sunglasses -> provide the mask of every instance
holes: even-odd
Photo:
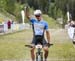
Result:
[[[36,17],[40,17],[40,15],[35,15]]]

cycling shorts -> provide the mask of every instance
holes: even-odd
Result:
[[[40,35],[35,35],[37,36],[34,36],[31,44],[37,45],[38,44],[42,44],[40,45],[46,46],[47,44],[47,42],[44,37]]]

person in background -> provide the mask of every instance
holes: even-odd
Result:
[[[8,29],[12,28],[11,27],[11,23],[12,24],[10,20],[8,20],[7,25],[8,25]]]

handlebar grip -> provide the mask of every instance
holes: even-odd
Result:
[[[25,47],[32,48],[34,47],[30,45],[25,45]]]
[[[54,44],[47,43],[48,48],[49,47],[53,45]]]

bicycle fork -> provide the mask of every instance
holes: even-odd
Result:
[[[36,61],[43,61],[43,51],[42,53],[40,49],[39,48],[37,53],[36,51]]]

